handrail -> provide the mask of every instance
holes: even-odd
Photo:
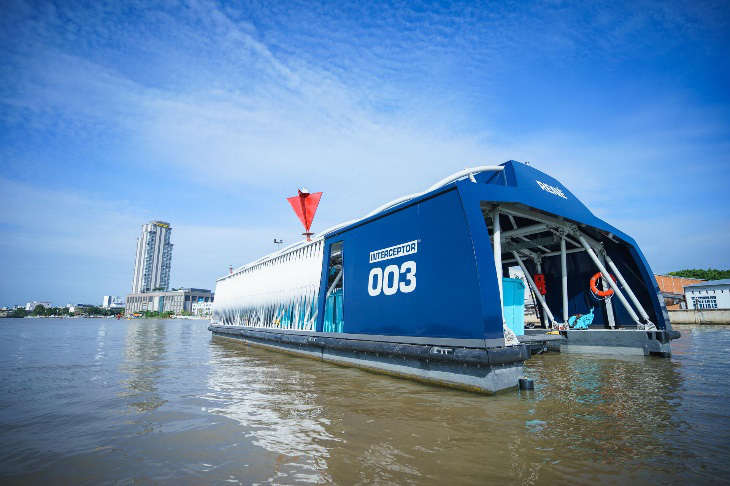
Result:
[[[367,218],[386,210],[391,208],[397,205],[423,195],[425,192],[416,193],[396,199],[385,204],[372,211],[366,215],[363,219]]]
[[[436,183],[424,191],[406,196],[400,197],[381,206],[367,214],[363,219],[367,218],[403,203],[421,196],[427,193],[440,188],[448,184],[457,180],[477,173],[490,171],[495,172],[499,172],[503,170],[504,166],[479,166],[481,167],[468,168],[454,174]]]
[[[428,188],[425,192],[429,192],[440,188],[448,184],[464,177],[468,177],[470,175],[482,172],[500,172],[504,170],[504,166],[479,166],[481,167],[469,168],[465,169],[450,176],[440,181]]]

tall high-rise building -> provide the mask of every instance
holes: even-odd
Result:
[[[171,229],[169,223],[158,221],[153,221],[142,226],[142,236],[138,238],[132,289],[132,293],[142,293],[157,290],[163,290],[167,291],[169,287],[172,250],[173,246],[170,242]]]

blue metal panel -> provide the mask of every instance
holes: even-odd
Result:
[[[478,185],[467,181],[456,183],[462,202],[464,213],[468,223],[478,275],[480,296],[482,303],[482,313],[483,333],[485,339],[496,339],[503,338],[502,313],[496,269],[494,263],[494,254],[487,227],[481,208],[482,197]]]
[[[341,239],[344,243],[344,333],[352,333],[425,337],[471,338],[483,339],[484,335],[481,297],[474,253],[468,227],[457,191],[454,186],[438,195],[389,213],[386,217],[369,219],[367,224],[355,226],[327,240],[328,245]],[[370,253],[410,242],[416,242],[416,251],[409,254],[386,255],[387,259],[371,262]],[[375,293],[377,277],[371,280],[370,275],[374,268],[384,273],[381,290]],[[399,280],[397,290],[389,295],[386,289],[393,290],[396,272]],[[405,262],[413,262],[416,267],[404,267]],[[321,297],[327,291],[322,286]],[[415,276],[415,283],[408,279]]]
[[[481,208],[481,202],[515,203],[613,234],[627,245],[618,249],[607,243],[607,250],[622,271],[631,274],[631,279],[624,274],[646,310],[652,314],[659,329],[669,328],[663,305],[657,296],[657,287],[650,269],[633,239],[593,215],[587,207],[556,179],[527,165],[509,161],[501,173],[481,173],[476,176],[476,184],[466,179],[447,186],[334,232],[327,237],[322,268],[322,282],[319,297],[317,330],[321,331],[325,311],[326,276],[330,244],[341,240],[345,241],[344,333],[492,339],[502,337],[502,315],[491,243]],[[371,296],[368,292],[369,271],[375,266],[385,267],[407,261],[417,262],[417,289],[410,293]],[[592,302],[585,283],[595,271],[587,255],[578,253],[568,256],[569,273],[570,314],[585,313],[593,306],[601,308],[599,302]],[[375,263],[369,263],[369,252],[418,240],[418,253]],[[552,290],[547,297],[551,309],[561,309],[558,257],[545,259],[547,283]],[[626,323],[625,310],[615,305],[617,318]],[[595,324],[605,323],[605,312],[596,312]],[[533,273],[532,263],[526,262]]]

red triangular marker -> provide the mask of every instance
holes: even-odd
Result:
[[[287,199],[305,228],[305,232],[304,235],[307,236],[307,240],[310,241],[310,237],[313,233],[310,232],[310,228],[320,200],[322,195],[322,192],[315,193],[303,192],[299,189],[298,195]]]

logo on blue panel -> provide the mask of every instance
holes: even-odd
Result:
[[[368,292],[371,297],[382,295],[390,296],[399,293],[412,293],[416,288],[416,262],[412,260],[403,261],[400,265],[394,264],[387,265],[383,268],[377,266],[372,268],[368,277]],[[418,239],[409,242],[370,252],[370,264],[417,253],[418,247]]]
[[[418,245],[417,239],[409,242],[370,252],[369,262],[373,263],[399,257],[417,253]]]
[[[545,191],[565,199],[568,199],[562,191],[562,190],[558,188],[544,183],[536,180],[537,184]]]

